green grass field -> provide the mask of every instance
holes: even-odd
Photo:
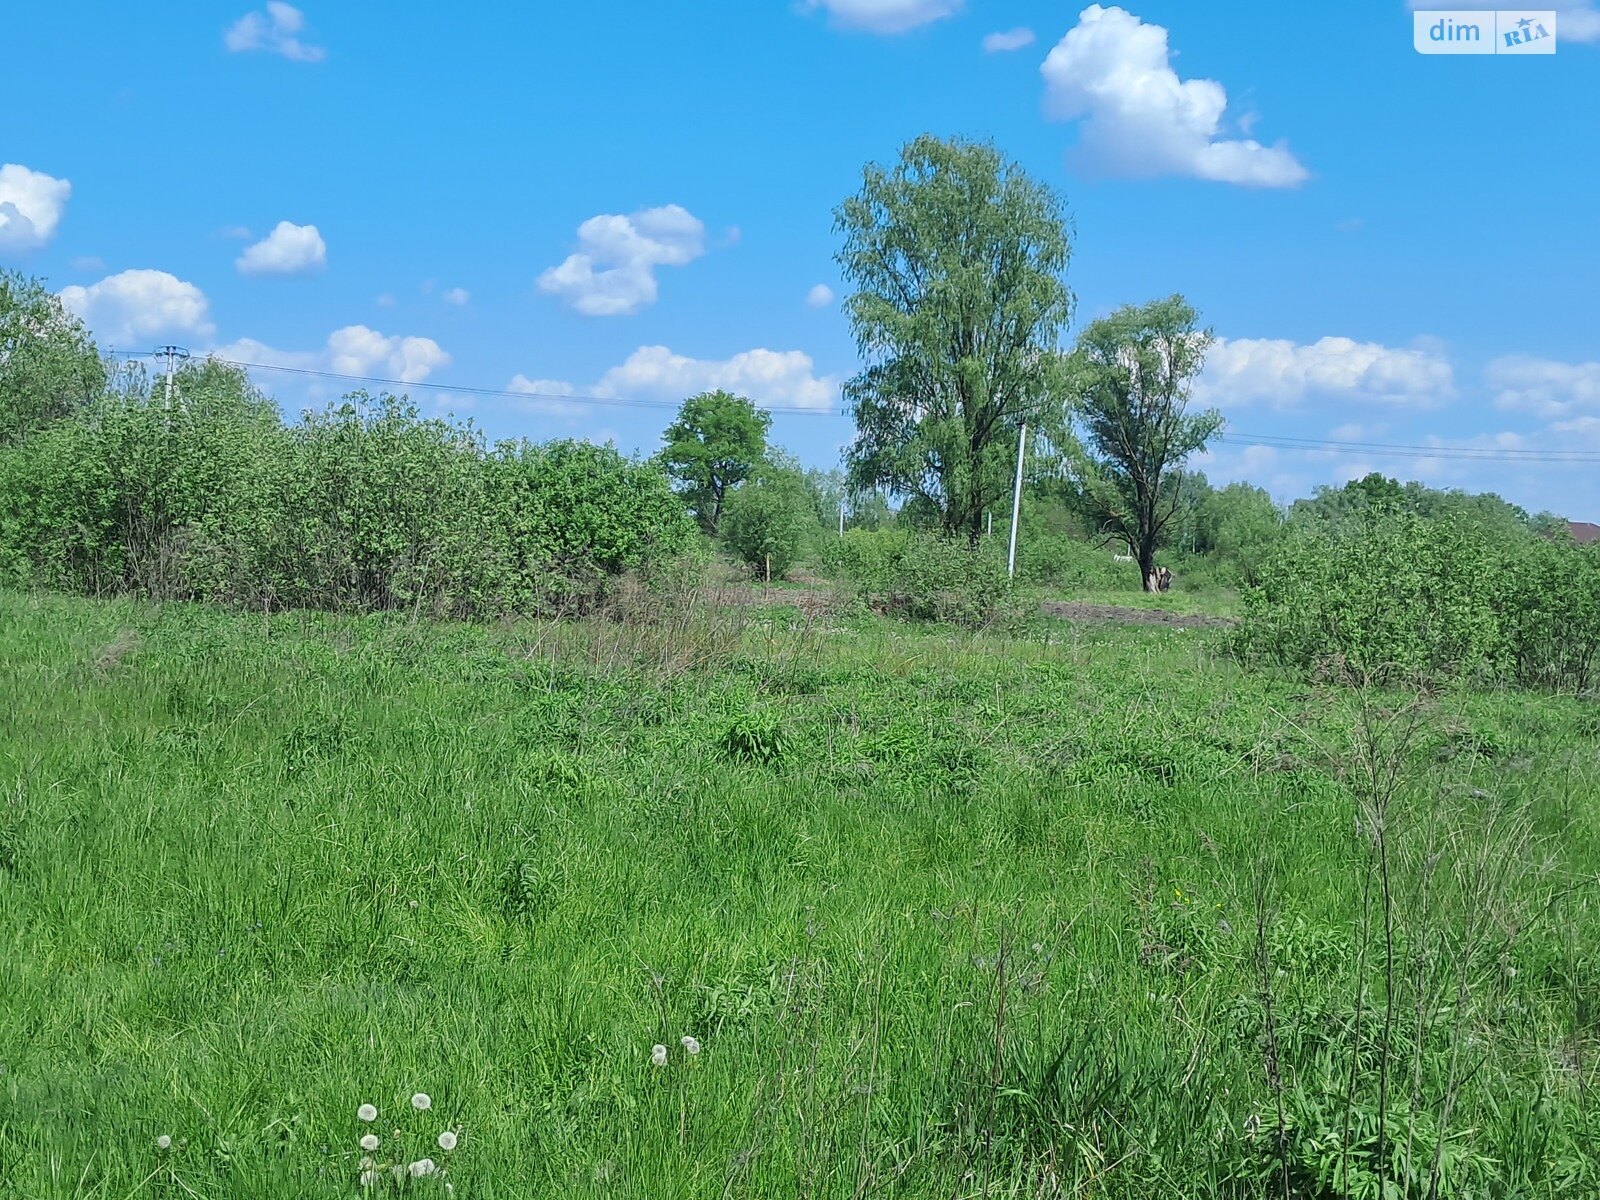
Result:
[[[1411,1198],[1598,1195],[1594,1052],[1599,1046],[1600,709],[1593,700],[1514,694],[1442,696],[1411,726],[1407,702],[1241,670],[1213,631],[1040,624],[1014,636],[756,610],[664,612],[654,622],[453,626],[0,595],[0,1189],[6,1197],[334,1197],[363,1193],[358,1138],[376,1132],[378,1166],[430,1156],[448,1170],[402,1191],[463,1197],[1323,1197],[1371,1195],[1378,1172]]]

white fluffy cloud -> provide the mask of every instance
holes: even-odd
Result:
[[[607,372],[602,383],[622,395],[642,394],[673,398],[718,388],[745,395],[759,403],[780,407],[823,409],[833,407],[838,395],[839,381],[832,377],[816,378],[813,360],[801,351],[778,352],[765,349],[745,351],[724,360],[695,359],[675,354],[663,345],[638,348],[623,364]]]
[[[823,9],[838,26],[883,34],[898,34],[954,15],[962,10],[965,0],[807,0],[807,10]]]
[[[1557,11],[1557,35],[1562,40],[1585,42],[1600,41],[1600,13],[1593,0],[1548,0],[1548,5],[1540,5]],[[1506,7],[1500,0],[1452,0],[1447,6],[1435,0],[1410,0],[1410,9],[1436,9],[1440,8],[1494,10]]]
[[[460,287],[453,287],[444,292],[441,298],[448,304],[459,307],[468,304],[470,300],[470,294],[467,289]]]
[[[1422,408],[1435,408],[1455,394],[1453,366],[1443,355],[1432,350],[1396,348],[1339,337],[1325,337],[1310,345],[1275,339],[1219,339],[1210,350],[1204,371],[1193,389],[1197,401],[1231,409],[1257,404],[1278,408],[1292,408],[1311,398],[1342,399]]]
[[[121,349],[146,348],[142,343],[162,337],[209,338],[214,331],[207,298],[198,287],[161,270],[135,269],[118,273],[86,287],[71,285],[59,293],[64,306],[82,319],[104,346]]]
[[[982,48],[985,53],[1002,53],[1020,50],[1034,43],[1037,37],[1031,28],[1020,27],[1010,30],[991,33],[985,36],[982,41]]]
[[[279,55],[292,61],[314,63],[322,61],[326,55],[325,48],[305,43],[299,36],[305,28],[304,17],[300,10],[281,0],[269,0],[264,12],[253,11],[238,19],[224,34],[224,44],[230,52],[263,51]]]
[[[1585,409],[1600,410],[1600,362],[1568,363],[1521,355],[1496,358],[1487,365],[1485,379],[1495,394],[1495,403],[1502,409],[1525,411],[1549,418],[1566,417]]]
[[[543,272],[538,281],[541,290],[559,296],[580,313],[591,316],[630,315],[655,302],[658,294],[656,267],[684,265],[705,254],[705,226],[682,206],[668,205],[625,215],[599,215],[584,222],[578,229],[579,249],[559,265]]]
[[[1127,177],[1182,176],[1257,187],[1294,187],[1306,180],[1309,174],[1283,143],[1269,147],[1250,139],[1219,139],[1228,98],[1221,83],[1205,79],[1181,80],[1170,64],[1167,29],[1148,23],[1120,8],[1094,4],[1083,10],[1078,24],[1052,49],[1041,69],[1046,83],[1046,113],[1059,120],[1081,120],[1076,155],[1085,169]]]
[[[363,325],[352,325],[336,331],[328,338],[328,355],[334,371],[344,374],[380,374],[410,383],[421,381],[435,370],[448,365],[452,359],[434,340],[422,337],[386,336]]]
[[[315,225],[296,225],[288,221],[281,221],[266,238],[247,247],[236,261],[236,267],[242,273],[250,275],[305,275],[326,267],[326,244]]]
[[[369,376],[415,383],[423,381],[434,371],[449,365],[451,357],[434,339],[411,336],[389,336],[363,325],[350,325],[331,333],[323,350],[287,352],[247,337],[211,351],[218,358],[250,365],[290,367],[331,371],[339,374]]]
[[[829,286],[819,283],[810,289],[806,298],[806,304],[813,308],[823,308],[833,304],[835,297],[835,293]]]
[[[31,250],[42,246],[53,237],[71,192],[71,182],[13,163],[0,164],[0,253]]]
[[[508,385],[508,390],[527,394],[538,400],[541,411],[565,411],[577,407],[560,401],[561,396],[589,396],[610,399],[675,400],[704,391],[722,389],[748,397],[759,404],[772,407],[826,410],[836,406],[841,382],[836,376],[817,377],[813,360],[803,352],[754,349],[720,360],[696,359],[677,354],[664,346],[644,346],[607,372],[594,385],[578,386],[560,380],[534,379],[518,374]]]

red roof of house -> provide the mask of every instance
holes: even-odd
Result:
[[[1569,531],[1574,542],[1580,544],[1585,544],[1600,541],[1600,525],[1586,522],[1569,522]]]

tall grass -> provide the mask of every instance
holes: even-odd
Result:
[[[469,627],[289,612],[226,615],[205,607],[0,595],[0,1178],[10,1196],[341,1197],[359,1192],[358,1104],[377,1104],[386,1152],[444,1160],[457,1197],[1365,1196],[1573,1196],[1595,1192],[1593,1052],[1600,1002],[1593,895],[1600,729],[1591,705],[1572,697],[1452,694],[1431,701],[1403,741],[1376,732],[1406,698],[1246,674],[1197,631],[1036,627],[1027,637],[645,601],[627,619]],[[460,1129],[448,1155],[427,1139]]]

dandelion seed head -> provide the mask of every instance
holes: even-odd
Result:
[[[437,1142],[440,1149],[447,1152],[452,1151],[456,1148],[458,1140],[457,1136],[454,1132],[446,1130],[439,1135]]]
[[[418,1111],[427,1111],[431,1106],[431,1098],[425,1093],[418,1092],[411,1097],[411,1106]]]
[[[369,1152],[376,1151],[379,1145],[379,1138],[374,1134],[369,1133],[361,1138],[359,1143],[362,1149]]]
[[[651,1058],[653,1065],[659,1067],[666,1066],[668,1059],[668,1052],[666,1046],[661,1044],[657,1044],[652,1047]]]
[[[373,1159],[364,1155],[358,1162],[358,1167],[365,1171],[371,1170],[376,1165]]]
[[[425,1158],[411,1163],[408,1169],[410,1174],[414,1178],[420,1178],[432,1175],[437,1171],[436,1165],[431,1158]]]
[[[691,1056],[697,1055],[702,1051],[701,1043],[695,1038],[689,1035],[684,1035],[681,1040],[681,1043],[686,1052]]]
[[[381,1177],[380,1172],[370,1169],[362,1172],[359,1178],[360,1186],[364,1188],[371,1188],[377,1185]]]
[[[156,1141],[156,1145],[159,1150],[165,1151],[170,1149],[172,1143],[169,1135],[164,1134],[157,1137]]]
[[[378,1111],[375,1106],[369,1103],[363,1103],[358,1109],[357,1113],[358,1119],[364,1122],[371,1122],[377,1119]]]

